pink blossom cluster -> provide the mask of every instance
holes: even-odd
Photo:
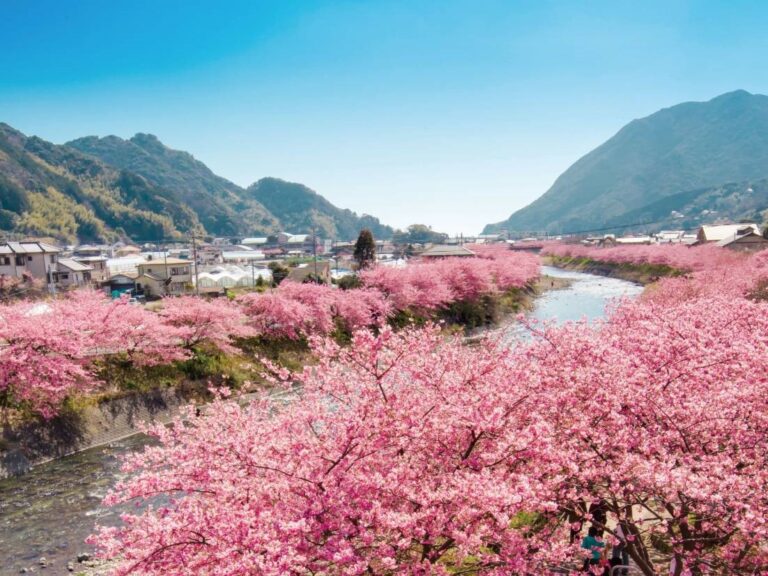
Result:
[[[148,364],[168,361],[182,357],[184,353],[176,346],[180,335],[177,329],[163,322],[159,316],[132,305],[125,300],[110,300],[100,293],[89,291],[76,291],[61,299],[35,302],[19,302],[0,306],[0,393],[15,402],[25,404],[45,418],[56,415],[60,404],[67,396],[91,391],[100,385],[93,371],[95,360],[106,355],[121,353],[137,363]]]
[[[252,336],[257,333],[246,321],[246,317],[240,306],[226,299],[208,300],[190,295],[177,298],[165,298],[159,314],[164,324],[176,328],[183,348],[190,350],[202,343],[210,344],[227,353],[233,353],[237,351],[233,343],[234,339]]]
[[[522,373],[505,359],[508,353],[490,348],[470,352],[457,340],[445,341],[436,329],[408,330],[396,334],[386,327],[377,336],[365,331],[357,333],[351,346],[341,347],[331,340],[314,342],[319,364],[300,373],[303,391],[281,410],[266,396],[245,407],[217,401],[202,418],[187,413],[170,428],[154,429],[161,445],[128,457],[123,469],[130,475],[106,498],[109,505],[145,500],[160,493],[169,499],[143,512],[126,514],[123,527],[104,528],[92,540],[106,556],[118,559],[114,574],[361,574],[449,574],[450,561],[477,566],[476,573],[501,574],[535,572],[542,556],[556,557],[551,545],[544,547],[552,530],[529,536],[508,528],[517,514],[531,509],[556,513],[556,504],[548,500],[548,487],[528,475],[533,463],[546,459],[546,429],[530,412],[528,386],[509,387],[509,382],[521,382]]]
[[[248,319],[248,324],[255,330],[256,334],[272,338],[287,338],[291,339],[304,338],[315,335],[330,335],[338,325],[350,331],[366,327],[372,327],[384,325],[391,312],[391,306],[380,291],[363,288],[344,291],[325,285],[284,281],[277,289],[264,293],[250,293],[239,298],[238,303]]]
[[[539,275],[539,258],[533,254],[509,251],[505,246],[479,246],[468,246],[477,253],[478,257],[450,258],[414,263],[402,268],[380,266],[360,273],[365,285],[382,291],[398,310],[414,309],[424,311],[436,310],[457,301],[473,300],[485,294],[491,294],[523,286]]]
[[[403,269],[381,269],[365,273],[370,280],[363,288],[344,291],[325,285],[283,282],[279,288],[263,294],[248,294],[234,302],[186,297],[166,299],[159,314],[123,300],[111,301],[102,294],[90,291],[75,291],[53,301],[36,303],[20,302],[0,306],[0,391],[17,403],[24,403],[45,417],[54,415],[63,399],[73,394],[88,392],[101,385],[94,375],[94,364],[99,358],[120,353],[137,363],[168,362],[186,357],[200,344],[206,343],[226,352],[235,352],[234,340],[251,336],[295,339],[332,334],[338,327],[348,332],[385,325],[394,309],[419,308],[431,310],[458,300],[472,299],[484,294],[522,285],[538,273],[536,257],[483,248],[478,258],[422,263]],[[384,276],[389,282],[385,286],[372,280]]]
[[[686,272],[731,266],[745,259],[744,255],[730,250],[726,250],[711,244],[692,246],[677,244],[639,245],[630,245],[606,247],[585,246],[578,244],[560,244],[547,245],[543,250],[541,254],[554,256],[574,258],[585,258],[599,262],[622,264],[648,264],[668,267]]]
[[[703,573],[755,573],[768,564],[768,442],[768,307],[739,297],[698,297],[676,305],[646,301],[624,302],[602,324],[532,325],[534,342],[506,350],[490,339],[471,348],[432,329],[357,333],[351,346],[343,348],[331,340],[313,340],[318,363],[297,375],[303,390],[280,408],[266,396],[246,407],[219,402],[203,417],[184,416],[171,429],[157,428],[160,445],[128,458],[124,470],[131,475],[106,498],[109,505],[168,496],[159,506],[125,516],[123,527],[105,528],[92,539],[106,557],[118,560],[115,574],[279,574],[294,573],[357,574],[543,573],[569,559],[581,565],[578,543],[569,548],[569,513],[584,503],[600,501],[622,527],[633,563],[647,576],[660,572],[647,548],[651,537],[666,539],[680,566],[694,566]],[[614,540],[615,528],[606,527],[606,538]]]

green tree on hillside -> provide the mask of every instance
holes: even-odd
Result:
[[[409,226],[406,232],[398,230],[393,234],[393,242],[402,245],[410,244],[443,243],[449,235],[433,231],[431,227],[423,224],[414,224]]]

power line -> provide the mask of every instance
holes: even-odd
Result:
[[[668,221],[665,219],[660,220],[638,222],[632,223],[608,226],[600,228],[587,229],[572,231],[559,232],[557,235],[572,235],[587,234],[597,232],[602,232],[620,229],[623,229],[662,223]],[[523,234],[527,231],[510,231],[509,234],[513,234],[518,233]]]

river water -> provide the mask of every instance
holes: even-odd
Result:
[[[119,523],[119,511],[101,507],[100,501],[119,476],[119,456],[143,447],[149,441],[146,437],[138,435],[109,445],[92,449],[37,467],[23,477],[0,480],[0,575],[20,574],[20,569],[34,567],[36,572],[54,575],[68,574],[66,563],[73,561],[78,553],[92,551],[83,541],[92,532],[94,524],[113,525]],[[535,319],[562,322],[586,318],[591,320],[601,318],[609,301],[621,297],[636,297],[643,287],[625,281],[543,266],[542,274],[572,281],[568,288],[545,292],[536,302],[534,310],[529,314]],[[51,565],[43,569],[40,565],[41,557]]]

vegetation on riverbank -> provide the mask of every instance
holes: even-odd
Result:
[[[84,397],[94,400],[203,381],[236,389],[258,383],[259,358],[267,358],[284,368],[295,369],[307,362],[309,340],[315,336],[333,337],[339,342],[348,342],[353,332],[364,327],[376,331],[389,324],[400,327],[441,320],[451,327],[471,328],[495,321],[503,312],[520,310],[531,297],[533,280],[538,274],[538,258],[497,249],[480,248],[478,258],[419,263],[403,268],[375,268],[361,273],[362,287],[345,290],[323,285],[283,282],[277,289],[244,295],[232,301],[225,299],[208,300],[190,297],[165,299],[157,312],[120,300],[112,301],[96,292],[78,291],[50,301],[17,302],[0,306],[0,361],[0,404],[6,422],[37,416],[50,420],[64,407],[75,410]]]
[[[543,257],[543,263],[564,269],[620,279],[645,285],[658,281],[661,278],[685,275],[685,272],[663,264],[636,263],[603,261],[585,257],[553,256]]]

